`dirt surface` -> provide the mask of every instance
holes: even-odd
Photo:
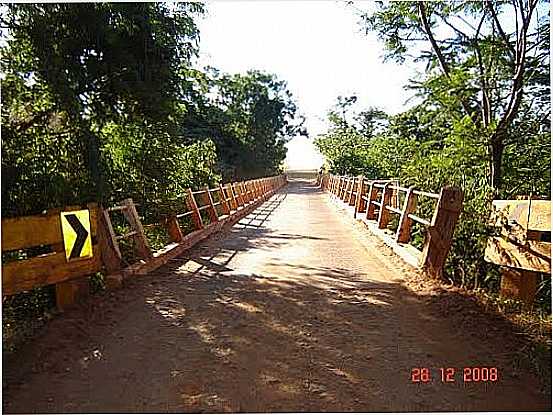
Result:
[[[438,290],[429,285],[336,207],[325,194],[307,182],[295,181],[225,233],[212,238],[148,276],[134,278],[123,289],[100,296],[53,320],[42,335],[14,356],[4,359],[3,406],[5,412],[285,412],[414,411],[484,411],[551,410],[551,400],[539,393],[540,383],[530,372],[514,368],[511,361],[523,342],[502,319],[483,314],[477,305],[454,291]],[[463,382],[463,367],[496,367],[500,373],[497,382]],[[412,368],[429,368],[433,380],[427,383],[412,383]],[[454,383],[441,382],[440,367],[455,367]]]

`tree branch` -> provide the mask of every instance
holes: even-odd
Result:
[[[510,54],[512,59],[514,59],[516,53],[514,48],[510,42],[507,36],[500,23],[491,1],[487,0],[486,3],[487,7],[491,14],[493,18],[499,33],[502,39],[507,47],[507,49]]]
[[[447,63],[432,33],[426,12],[426,7],[424,1],[420,1],[416,4],[418,4],[419,15],[425,32],[429,40],[436,55],[441,68],[445,76],[451,81],[450,70],[449,66]],[[467,104],[464,100],[460,99],[460,102],[465,112],[471,119],[475,124],[478,124],[478,121],[474,114],[470,110]]]

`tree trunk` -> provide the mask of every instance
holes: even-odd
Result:
[[[90,176],[94,190],[94,194],[97,202],[101,203],[104,202],[104,178],[102,172],[101,159],[99,140],[96,134],[90,130],[89,124],[83,122],[81,125],[85,141],[84,152],[86,167]]]
[[[496,131],[492,136],[490,140],[490,157],[489,161],[490,169],[490,184],[493,189],[497,192],[500,188],[502,184],[502,160],[504,149],[504,138],[505,134],[504,132]]]

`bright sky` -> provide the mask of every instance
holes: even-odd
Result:
[[[410,95],[401,88],[414,73],[405,66],[382,62],[383,49],[373,32],[366,35],[362,32],[356,12],[342,2],[332,1],[214,1],[207,4],[208,16],[199,22],[201,39],[200,44],[200,64],[211,65],[225,72],[242,73],[250,69],[258,69],[273,73],[288,83],[288,87],[297,101],[299,110],[306,118],[306,127],[311,138],[297,137],[289,141],[286,164],[289,169],[318,169],[324,160],[312,143],[313,138],[327,130],[326,113],[334,104],[338,95],[347,96],[355,93],[358,97],[358,109],[376,105],[389,113],[396,113],[407,107],[403,103]],[[373,7],[372,2],[358,2],[356,7],[366,9]]]

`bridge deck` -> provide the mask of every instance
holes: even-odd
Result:
[[[539,395],[537,379],[521,369],[515,378],[509,362],[520,343],[503,329],[502,321],[492,321],[474,304],[455,291],[431,290],[413,291],[410,271],[367,234],[359,232],[331,203],[327,196],[306,181],[294,181],[227,232],[216,236],[148,276],[135,278],[124,289],[96,298],[52,321],[46,333],[4,364],[4,410],[8,412],[139,412],[406,411],[544,410],[551,404]],[[501,376],[495,384],[463,383],[461,367],[497,366]],[[427,384],[413,384],[410,378],[413,367],[430,367],[434,381]],[[457,367],[454,383],[441,383],[439,367]]]

